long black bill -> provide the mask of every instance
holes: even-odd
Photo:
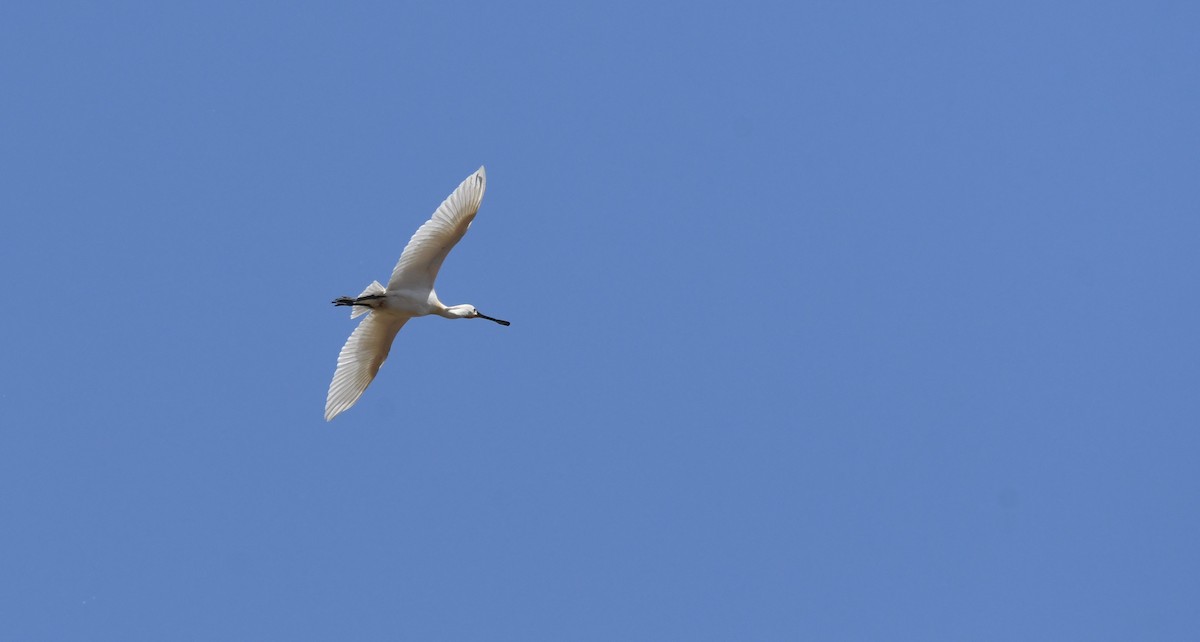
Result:
[[[497,323],[504,326],[509,326],[511,322],[490,317],[477,312],[477,317],[486,319]]]

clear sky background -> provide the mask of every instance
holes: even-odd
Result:
[[[1193,2],[865,3],[6,3],[0,10],[0,532],[0,640],[1185,640],[1200,631],[1200,37],[1200,10]],[[390,359],[356,407],[327,424],[322,409],[338,351],[355,324],[329,301],[387,277],[409,236],[455,186],[482,163],[490,181],[479,216],[438,277],[440,298],[513,321],[508,329],[483,321],[413,320],[398,337]]]

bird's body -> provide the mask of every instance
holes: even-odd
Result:
[[[438,298],[433,285],[444,258],[463,236],[477,213],[486,185],[485,169],[481,167],[457,188],[411,238],[394,270],[386,288],[376,280],[357,297],[341,297],[333,301],[334,305],[351,307],[351,318],[367,315],[349,338],[339,354],[338,363],[327,397],[325,416],[327,421],[354,405],[386,359],[395,336],[410,318],[433,314],[448,318],[483,318],[507,326],[509,322],[482,315],[470,304],[446,306]]]
[[[335,305],[348,305],[366,308],[373,313],[407,318],[437,314],[448,308],[438,300],[435,291],[431,289],[426,293],[408,290],[386,291],[377,298],[370,298],[372,294],[366,294],[355,299],[340,303],[335,299]]]

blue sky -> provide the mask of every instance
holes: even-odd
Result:
[[[0,638],[12,640],[1180,640],[1200,631],[1200,400],[1200,259],[1200,10],[1190,3],[429,3],[8,3],[1,9],[0,286],[8,310],[0,322]],[[490,180],[479,218],[443,267],[437,289],[446,304],[469,303],[514,325],[429,318],[407,324],[379,376],[357,406],[327,425],[321,413],[338,351],[355,324],[329,301],[387,277],[408,237],[458,183],[482,163]]]

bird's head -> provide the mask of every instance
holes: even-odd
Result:
[[[451,317],[458,318],[481,318],[489,320],[505,326],[509,326],[510,322],[485,315],[479,312],[474,306],[467,304],[463,304],[448,307],[447,311]]]

